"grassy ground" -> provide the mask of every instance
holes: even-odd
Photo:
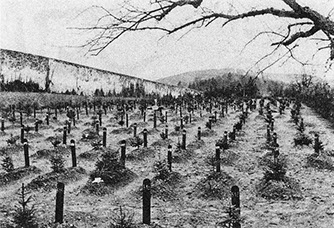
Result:
[[[295,179],[300,185],[302,193],[302,198],[298,200],[267,200],[257,195],[256,187],[265,173],[259,162],[268,151],[263,146],[266,140],[266,121],[255,111],[250,114],[242,131],[237,133],[236,142],[222,155],[222,160],[227,161],[222,167],[222,172],[232,178],[224,187],[229,190],[232,184],[236,184],[240,187],[242,227],[334,227],[334,183],[331,171],[308,167],[305,160],[314,150],[310,147],[293,147],[293,139],[297,131],[295,126],[290,120],[290,111],[288,108],[282,116],[274,112],[275,125],[274,129],[278,136],[278,142],[280,146],[280,154],[287,157],[287,176]],[[88,159],[78,158],[78,165],[84,169],[87,173],[80,173],[80,178],[75,178],[67,182],[65,189],[65,212],[64,220],[79,227],[107,227],[112,217],[121,206],[133,212],[135,222],[142,223],[142,202],[138,192],[145,178],[153,178],[156,174],[153,168],[153,163],[167,158],[167,147],[160,143],[155,143],[156,147],[149,146],[161,138],[159,133],[164,131],[164,125],[158,124],[157,131],[151,131],[148,136],[149,147],[156,152],[143,159],[132,159],[126,161],[126,167],[137,175],[129,184],[114,190],[111,194],[102,196],[84,195],[81,190],[89,178],[89,174],[94,168],[99,152],[93,150],[89,142],[81,141],[82,131],[90,127],[86,124],[91,121],[91,116],[86,116],[83,109],[76,126],[70,134],[69,139],[75,139],[77,147],[77,155],[90,152],[94,154]],[[217,133],[210,137],[202,137],[201,146],[197,145],[189,158],[173,164],[173,170],[181,175],[176,179],[182,179],[170,188],[160,189],[173,196],[169,198],[163,194],[152,194],[152,222],[163,227],[214,227],[226,218],[226,206],[230,206],[230,196],[227,190],[225,197],[219,199],[199,197],[198,187],[212,173],[213,167],[208,164],[208,157],[215,154],[215,142],[223,136],[224,131],[231,131],[233,126],[237,121],[240,113],[230,109],[228,115],[221,119],[211,128]],[[30,145],[31,164],[42,171],[38,173],[32,172],[18,180],[0,187],[0,221],[8,221],[16,203],[17,193],[22,183],[28,184],[39,175],[51,172],[49,160],[34,155],[40,150],[52,148],[51,142],[44,140],[52,135],[61,137],[61,133],[54,130],[63,127],[65,119],[64,113],[57,121],[53,120],[50,127],[43,127],[37,136],[32,133],[29,141]],[[307,107],[303,107],[301,111],[306,127],[306,134],[318,132],[327,150],[333,149],[332,143],[334,135],[327,122],[319,117]],[[48,191],[36,190],[31,191],[35,201],[38,219],[45,224],[54,222],[55,200],[55,188]],[[119,149],[119,140],[130,138],[133,134],[110,134],[113,130],[120,128],[113,118],[116,110],[108,111],[107,116],[103,116],[103,126],[107,127],[108,137],[107,146],[116,150]],[[196,122],[187,126],[187,144],[194,143],[198,126],[205,130],[205,124],[210,114],[203,111],[203,118],[199,117],[199,113],[195,112]],[[20,135],[19,123],[12,124],[7,122],[6,134],[1,135],[0,148],[7,148],[6,141],[11,134]],[[24,166],[23,150],[18,149],[12,153],[15,168]],[[174,131],[174,125],[178,125],[175,113],[169,112],[169,120],[176,119],[169,123],[169,132]],[[174,150],[182,135],[169,136]],[[71,166],[70,149],[64,152],[66,160],[66,168]],[[130,124],[136,122],[143,122],[139,115],[130,115]],[[153,124],[151,120],[145,127],[149,130],[153,129]],[[127,147],[127,153],[137,148]],[[45,115],[39,112],[37,118],[41,118]],[[144,127],[139,127],[137,132],[140,133]],[[29,116],[27,121],[32,121]]]

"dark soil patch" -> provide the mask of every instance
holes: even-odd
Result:
[[[221,165],[231,166],[234,165],[234,162],[239,159],[240,156],[232,151],[228,150],[223,152],[222,152],[220,157],[220,161]],[[216,166],[216,162],[215,155],[213,152],[211,156],[210,154],[206,159],[205,162],[209,165],[214,167]]]
[[[156,141],[151,144],[151,147],[160,147],[158,148],[164,147],[168,147],[168,145],[172,145],[173,143],[174,142],[170,139],[160,139]]]
[[[90,150],[82,153],[77,157],[81,159],[92,160],[96,160],[101,154],[105,152],[109,152],[117,154],[119,153],[117,149],[112,148],[108,147],[107,148],[101,147],[101,148]]]
[[[182,132],[180,131],[173,131],[168,135],[173,136],[180,136]]]
[[[204,137],[212,137],[217,135],[217,134],[214,130],[210,129],[205,129],[205,130],[201,132],[201,136]]]
[[[298,181],[297,183],[294,179],[287,177],[285,177],[281,180],[270,180],[268,181],[264,179],[261,179],[259,183],[256,186],[256,190],[258,195],[266,199],[271,200],[297,200],[302,199],[302,194],[300,188]]]
[[[81,137],[80,141],[89,142],[89,141],[101,139],[101,136],[98,134],[97,133],[95,129],[94,129],[88,128],[90,129],[85,129],[82,133],[82,139]]]
[[[312,144],[312,138],[307,135],[303,133],[297,133],[294,139],[293,138],[294,142],[294,146],[296,147],[297,146],[305,146],[303,145],[310,146],[308,145]]]
[[[188,148],[191,150],[194,150],[199,149],[206,144],[205,143],[203,140],[197,140],[195,141],[194,141],[188,144]]]
[[[81,179],[86,175],[86,172],[83,168],[79,167],[71,168],[73,167],[69,168],[67,168],[62,172],[56,173],[58,172],[53,172],[47,173],[40,175],[32,180],[27,186],[27,189],[32,190],[37,190],[50,191],[54,189],[56,189],[57,183],[58,182],[62,182],[65,184],[71,183],[71,182],[80,180]]]
[[[125,186],[134,180],[137,176],[137,175],[130,170],[126,168],[125,169],[119,170],[117,171],[119,172],[114,172],[112,176],[110,176],[112,179],[112,184],[107,184],[104,182],[94,183],[95,178],[90,178],[86,184],[81,190],[82,193],[100,196],[111,194],[117,189],[121,187]]]
[[[265,167],[272,164],[274,161],[274,155],[273,151],[267,153],[266,154],[259,158],[258,163],[259,166],[261,167]],[[287,164],[288,159],[287,155],[280,154],[278,159],[280,163],[282,163],[286,165],[286,162]]]
[[[34,166],[29,166],[31,167],[23,167],[17,168],[12,171],[5,173],[1,173],[0,176],[0,186],[3,186],[10,183],[20,179],[26,176],[33,174],[37,174],[41,172],[41,170]]]
[[[163,179],[158,178],[160,177],[155,176],[151,181],[151,193],[153,198],[156,198],[165,201],[173,201],[179,199],[178,194],[175,190],[175,189],[180,182],[181,184],[182,178],[181,174],[180,174],[176,172],[170,172],[167,178]],[[142,185],[138,190],[134,192],[136,199],[141,200],[142,198],[143,190]]]
[[[45,149],[39,150],[34,154],[31,156],[38,159],[50,159],[53,155],[58,154],[65,155],[70,153],[70,149],[65,146],[59,146],[55,148],[57,149]]]
[[[151,148],[140,148],[132,151],[129,154],[128,153],[126,158],[129,160],[144,160],[146,158],[150,157],[150,158],[154,157],[155,153],[155,150]]]
[[[236,181],[230,176],[227,173],[223,172],[214,172],[209,175],[201,180],[195,187],[193,192],[192,195],[193,196],[209,200],[217,200],[217,199],[221,200],[226,198],[229,196],[231,187],[232,186],[234,185]]]
[[[194,153],[194,150],[190,148],[186,148],[185,150],[183,149],[176,149],[172,154],[172,162],[175,163],[180,163],[185,162],[193,157]]]
[[[331,158],[332,157],[330,157],[326,155],[321,153],[320,155],[313,154],[309,155],[306,159],[306,167],[311,167],[315,168],[320,169],[334,170],[334,164]]]
[[[9,155],[16,154],[20,152],[23,152],[23,145],[17,144],[12,144],[14,145],[10,145],[6,147],[0,148],[0,156],[4,156]]]
[[[131,134],[133,131],[133,129],[131,128],[122,127],[122,128],[115,129],[110,132],[113,134]]]

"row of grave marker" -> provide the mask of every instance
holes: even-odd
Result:
[[[147,178],[143,180],[142,204],[142,223],[145,224],[150,225],[151,223],[151,200],[152,196],[151,189],[151,180]],[[62,224],[64,219],[64,202],[65,188],[65,184],[61,182],[58,182],[57,185],[56,199],[55,216],[55,223],[57,223]],[[239,187],[235,185],[231,187],[231,201],[232,207],[237,211],[237,215],[239,219],[241,213],[240,202],[240,194]],[[233,225],[232,223],[233,228],[241,228],[241,225],[237,218],[237,221],[233,221]],[[24,188],[24,184],[22,184],[22,188]]]

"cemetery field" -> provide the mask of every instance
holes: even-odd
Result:
[[[24,133],[24,138],[28,140],[29,167],[24,168],[27,164],[23,144],[20,140],[21,131],[20,116],[16,111],[16,120],[10,122],[7,116],[4,120],[4,131],[0,131],[0,158],[12,157],[14,169],[8,172],[0,166],[0,227],[10,223],[18,200],[23,182],[28,196],[32,196],[36,211],[36,216],[41,227],[52,227],[55,220],[55,213],[57,182],[65,183],[64,204],[64,224],[72,224],[76,227],[113,227],[109,225],[120,214],[120,208],[129,216],[133,215],[133,222],[139,227],[227,227],[231,205],[231,186],[238,186],[240,191],[240,227],[334,227],[334,180],[333,176],[334,134],[330,124],[303,104],[299,112],[303,119],[296,122],[291,118],[292,102],[280,115],[278,105],[270,104],[274,126],[268,131],[267,113],[259,114],[259,99],[256,109],[248,111],[241,128],[237,129],[233,140],[231,134],[235,124],[240,123],[241,108],[232,104],[228,105],[228,112],[222,115],[220,106],[212,111],[195,109],[191,114],[191,119],[182,121],[186,132],[185,149],[178,148],[178,143],[183,144],[184,137],[180,125],[180,110],[163,109],[162,113],[164,118],[167,110],[168,139],[163,139],[160,133],[166,133],[166,123],[161,123],[159,110],[155,129],[153,110],[146,110],[145,120],[139,108],[127,112],[128,120],[123,115],[123,126],[120,125],[121,118],[115,118],[118,111],[116,106],[110,106],[101,113],[102,125],[93,109],[88,109],[88,116],[83,106],[75,115],[75,127],[73,122],[63,145],[64,127],[68,118],[65,111],[58,111],[56,119],[54,109],[49,114],[49,126],[45,119],[47,109],[36,111],[36,118],[42,120],[36,132],[35,125],[36,119],[23,113],[21,123],[32,128]],[[100,181],[103,172],[96,172],[96,164],[107,151],[115,152],[126,169],[118,177],[111,173],[107,178],[117,180],[111,187]],[[142,225],[142,185],[145,178],[151,179],[151,225]],[[270,173],[270,165],[284,164],[286,171],[280,180],[264,182],[264,175]],[[52,169],[50,159],[56,155],[61,155],[65,161],[63,170],[56,172]],[[323,146],[319,158],[309,159],[314,153],[314,134],[318,134]],[[311,145],[294,146],[294,139],[301,133],[313,140]],[[172,157],[171,171],[164,169],[167,158],[169,143],[171,147]],[[216,142],[223,142],[220,148],[220,173],[215,158],[217,150]],[[121,159],[121,140],[126,140],[125,161]],[[140,142],[144,129],[147,129],[147,148]],[[73,150],[72,138],[75,142],[75,147],[77,167],[73,168]],[[207,122],[216,111],[216,119],[209,130]],[[103,128],[106,128],[106,148],[102,145]],[[227,148],[224,148],[224,131],[228,133]],[[278,146],[272,146],[274,132],[276,133]],[[274,158],[273,147],[279,148],[279,156]],[[136,134],[139,138],[134,138],[134,123],[138,124]],[[198,139],[198,127],[201,127],[201,140]],[[183,116],[190,116],[184,107]],[[16,137],[16,142],[12,143],[7,140]],[[304,130],[298,130],[302,121]],[[96,123],[99,125],[97,134]],[[268,142],[268,132],[271,138]]]

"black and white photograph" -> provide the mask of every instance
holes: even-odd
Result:
[[[196,228],[334,228],[334,0],[0,0],[0,228]]]

